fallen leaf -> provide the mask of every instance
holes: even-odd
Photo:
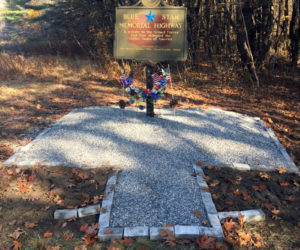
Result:
[[[276,215],[279,214],[280,210],[273,209],[271,212]]]
[[[109,229],[105,231],[104,234],[110,234],[114,231],[110,229]]]
[[[53,173],[65,175],[67,173],[58,169],[52,169],[48,171],[51,173]]]
[[[81,232],[85,232],[87,230],[88,226],[88,224],[85,224],[80,226],[80,230]]]
[[[240,190],[238,189],[236,189],[233,191],[234,195],[239,195],[240,194]]]
[[[298,187],[300,187],[300,185],[294,178],[293,180],[293,184]]]
[[[293,196],[287,196],[286,199],[288,201],[295,201],[297,199]]]
[[[86,234],[95,234],[93,235],[97,234],[98,228],[98,223],[94,223],[96,224],[93,224],[90,226],[85,230]]]
[[[229,248],[227,246],[220,242],[216,242],[216,244],[215,249],[218,250],[226,250]]]
[[[128,237],[124,237],[124,240],[121,239],[120,238],[119,243],[125,245],[123,246],[128,246],[132,244],[133,244],[134,240],[132,238]]]
[[[196,165],[200,166],[204,166],[205,162],[203,161],[199,161],[195,163],[197,164]]]
[[[66,233],[61,236],[66,240],[72,239],[74,235],[73,233]]]
[[[25,222],[25,227],[28,228],[33,228],[38,226],[38,222],[27,222],[29,221]]]
[[[207,220],[203,220],[200,222],[204,225],[208,225],[208,221]]]
[[[273,120],[271,118],[267,118],[268,122],[271,124],[273,124]]]
[[[40,110],[41,109],[41,105],[39,104],[37,104],[36,107],[36,109]]]
[[[195,215],[196,218],[200,218],[200,212],[199,211],[195,211],[194,215]]]
[[[267,202],[263,205],[270,211],[271,211],[275,209],[275,206],[274,208],[273,204]]]
[[[204,176],[205,181],[207,182],[212,178],[210,176]]]
[[[213,187],[217,186],[220,182],[218,180],[214,180],[213,182],[209,184],[212,188]]]
[[[106,185],[106,181],[100,181],[98,182],[99,186],[105,186]]]
[[[48,246],[47,245],[46,250],[60,250],[61,248],[61,246]]]
[[[47,238],[48,238],[52,237],[53,233],[49,231],[47,231],[44,233],[44,237]]]
[[[254,191],[258,191],[262,192],[262,191],[266,190],[267,186],[266,188],[266,185],[262,184],[263,185],[256,186],[252,186],[252,188]]]
[[[90,202],[90,195],[85,193],[82,193],[80,194],[81,198],[81,202],[85,202],[88,203]]]
[[[220,166],[216,166],[215,168],[214,166],[214,171],[217,172],[221,170],[222,168]]]
[[[265,179],[269,180],[270,178],[270,177],[267,173],[263,172],[259,172],[258,176],[259,175],[262,179]]]
[[[215,247],[215,239],[211,237],[206,236],[208,235],[203,235],[202,237],[198,238],[195,240],[199,247],[199,249],[214,249]]]
[[[232,206],[233,204],[233,202],[228,200],[229,201],[225,201],[225,204],[229,206]]]
[[[120,248],[114,246],[111,246],[107,247],[107,250],[120,250]]]
[[[287,182],[280,182],[280,186],[284,187],[288,187],[289,185],[289,183]]]
[[[254,232],[253,235],[252,240],[253,238],[253,243],[254,247],[259,248],[264,247],[265,245],[263,240],[260,234],[256,232]]]
[[[78,177],[83,180],[87,180],[89,177],[89,173],[85,172],[81,172],[77,174],[77,178]]]
[[[13,250],[21,250],[22,246],[22,243],[18,241],[13,241]]]
[[[245,216],[241,214],[238,216],[238,218],[239,224],[242,229],[244,225],[244,220]]]
[[[280,167],[277,168],[277,169],[280,174],[286,173],[287,172],[286,168]]]
[[[17,228],[13,233],[9,235],[10,237],[16,240],[23,234],[25,233],[21,228]]]
[[[176,238],[173,231],[172,231],[168,229],[160,229],[159,232],[160,236],[165,240],[166,244],[167,244],[172,247],[176,246]]]
[[[88,234],[84,236],[85,240],[84,244],[87,246],[91,246],[91,245],[95,244],[96,241],[95,236],[94,234],[90,235],[92,234]]]
[[[18,187],[19,191],[23,194],[27,192],[29,189],[30,188],[26,185],[22,183],[18,183]]]
[[[16,173],[12,170],[14,169],[8,169],[7,172],[8,175],[14,175]]]
[[[252,239],[251,234],[245,232],[240,230],[237,230],[237,232],[239,236],[239,245],[242,246],[247,246],[247,245],[251,240]]]
[[[237,224],[237,222],[233,221],[234,220],[230,217],[227,217],[223,223],[223,226],[226,231],[231,231]]]
[[[228,178],[226,178],[226,181],[231,184],[234,185],[236,185],[238,183],[234,180],[232,180]]]
[[[243,200],[246,201],[250,200],[251,198],[251,196],[244,192],[242,193],[243,197]]]
[[[217,200],[219,197],[217,194],[213,193],[212,194],[212,198],[215,200]]]

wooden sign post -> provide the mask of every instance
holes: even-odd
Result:
[[[115,38],[114,45],[114,57],[117,59],[131,59],[139,61],[148,62],[177,61],[184,61],[187,57],[187,24],[186,19],[188,10],[184,7],[178,7],[165,5],[161,0],[142,0],[133,6],[124,6],[116,8]],[[152,89],[153,85],[152,77],[153,69],[150,63],[146,66],[147,84],[147,89]],[[153,101],[150,96],[147,100],[147,115],[154,117]]]

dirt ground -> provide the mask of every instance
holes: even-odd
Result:
[[[261,208],[267,216],[267,221],[259,223],[247,224],[246,229],[250,232],[260,233],[264,240],[266,245],[270,249],[300,249],[300,176],[295,174],[287,174],[283,168],[278,168],[278,170],[273,172],[248,171],[244,172],[228,168],[212,167],[205,167],[204,171],[209,188],[218,211],[236,211]]]
[[[72,241],[73,247],[81,243],[81,239],[85,234],[85,230],[81,230],[81,226],[87,224],[86,229],[96,224],[97,215],[78,219],[62,220],[54,220],[53,216],[56,209],[67,209],[83,207],[93,204],[100,204],[103,198],[103,194],[107,179],[112,172],[112,168],[108,166],[90,170],[85,170],[74,168],[62,167],[48,168],[38,165],[35,168],[27,169],[17,167],[7,168],[2,167],[0,170],[0,198],[1,202],[0,207],[0,249],[10,248],[14,245],[13,240],[21,243],[24,249],[42,249],[47,246],[52,245],[60,245],[68,248],[68,241],[65,239],[77,239],[77,242]]]

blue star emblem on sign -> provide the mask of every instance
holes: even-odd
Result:
[[[152,14],[152,10],[151,9],[148,15],[144,15],[147,17],[147,22],[151,22],[149,21],[155,22],[154,19],[155,16],[157,16]]]

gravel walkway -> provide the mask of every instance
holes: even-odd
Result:
[[[149,118],[135,108],[128,108],[124,111],[116,107],[92,107],[75,110],[61,119],[53,126],[26,147],[23,152],[12,158],[9,162],[21,165],[33,165],[42,161],[45,165],[58,164],[86,167],[94,167],[109,163],[122,169],[116,188],[111,219],[111,227],[138,226],[160,226],[164,224],[201,225],[201,220],[207,220],[206,214],[200,194],[201,190],[192,176],[193,169],[191,163],[195,161],[202,161],[212,164],[229,164],[233,162],[244,163],[251,165],[285,166],[288,164],[273,141],[256,119],[230,112],[226,112],[212,109],[207,111],[198,109],[176,110],[175,115],[171,109],[156,110],[158,117]],[[195,218],[194,211],[200,211],[200,218]]]

